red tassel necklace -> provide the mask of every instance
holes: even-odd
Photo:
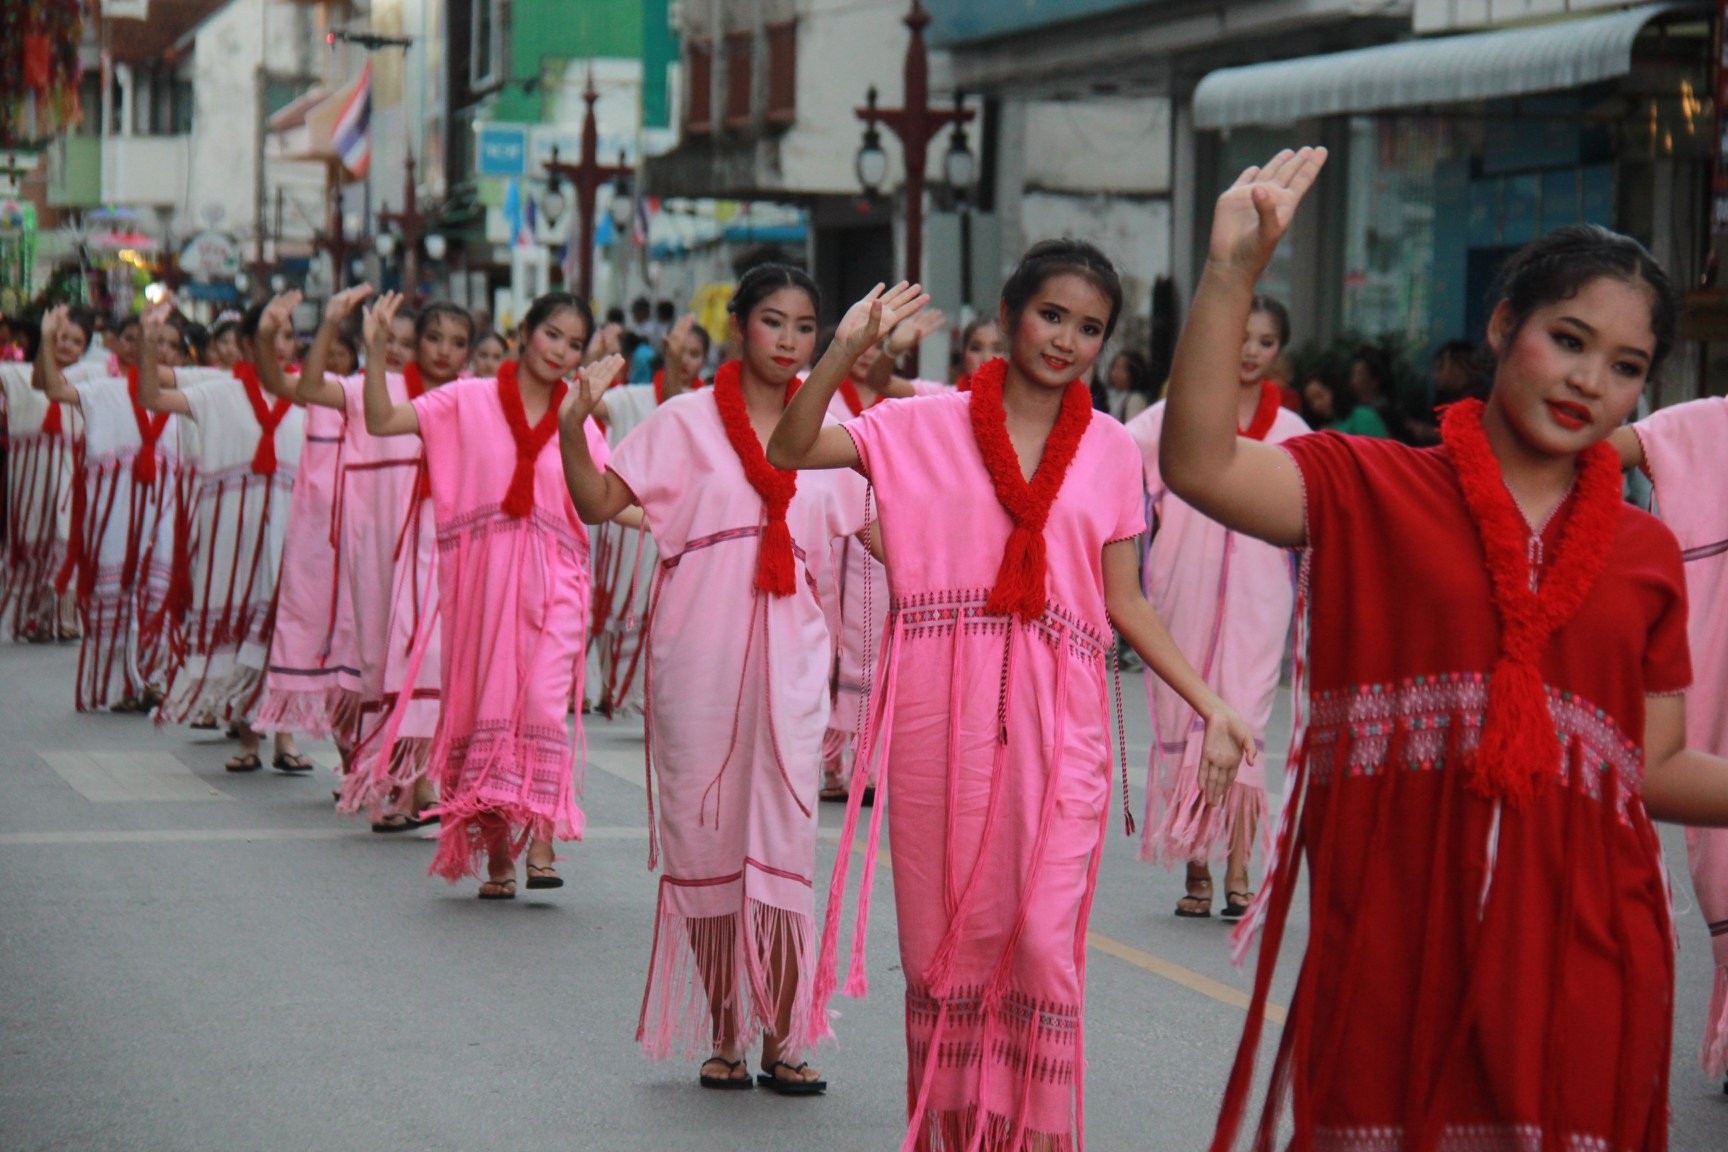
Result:
[[[864,404],[856,386],[851,377],[842,377],[838,391],[851,415],[855,417],[861,415],[867,407],[874,407],[885,398],[881,395],[876,393],[868,406]]]
[[[1090,389],[1077,380],[1070,383],[1031,482],[1026,481],[1007,429],[1003,392],[1008,362],[999,358],[984,364],[972,377],[970,412],[973,432],[998,500],[1013,522],[994,587],[984,609],[990,614],[1015,614],[1028,621],[1043,613],[1047,598],[1044,528],[1053,503],[1060,490],[1092,416]]]
[[[1247,429],[1240,431],[1239,435],[1252,440],[1263,441],[1272,429],[1281,406],[1281,398],[1277,385],[1268,380],[1260,382],[1261,394],[1255,413]]]
[[[424,378],[416,362],[411,361],[405,365],[402,375],[406,391],[410,400],[416,399],[423,395],[425,391]]]
[[[41,434],[47,436],[61,435],[64,431],[64,426],[60,402],[50,400],[48,404],[48,408],[41,429]]]
[[[505,514],[517,518],[526,518],[534,508],[534,468],[539,455],[557,432],[559,409],[569,387],[562,379],[553,386],[548,407],[538,423],[530,427],[518,383],[518,361],[508,360],[500,365],[497,380],[500,401],[515,444],[516,458],[511,481],[501,506]]]
[[[251,466],[251,472],[261,475],[273,475],[277,470],[278,464],[274,434],[294,404],[286,398],[277,398],[273,405],[267,401],[254,364],[242,361],[234,364],[233,373],[242,383],[254,415],[260,427],[260,436]]]
[[[1533,588],[1527,523],[1508,489],[1482,426],[1483,402],[1471,398],[1452,405],[1443,416],[1441,434],[1484,549],[1501,627],[1500,651],[1493,668],[1480,746],[1469,764],[1469,783],[1480,795],[1518,805],[1540,793],[1561,767],[1561,752],[1539,663],[1553,633],[1572,619],[1603,568],[1617,529],[1621,506],[1621,473],[1617,454],[1604,441],[1579,453],[1574,507],[1556,546],[1553,563],[1538,588]]]
[[[140,439],[140,446],[133,462],[132,475],[135,483],[149,486],[155,484],[158,474],[156,445],[164,430],[169,417],[169,413],[152,413],[143,408],[138,399],[139,390],[138,367],[134,365],[126,369],[130,397]]]
[[[773,468],[766,459],[765,452],[750,421],[742,387],[742,365],[734,359],[721,365],[715,373],[713,384],[715,399],[726,435],[745,472],[747,478],[764,503],[767,519],[760,543],[755,588],[779,596],[789,596],[796,590],[795,559],[786,514],[796,491],[797,473]],[[795,378],[787,385],[785,401],[789,403],[800,382]]]

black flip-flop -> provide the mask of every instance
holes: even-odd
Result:
[[[699,1071],[699,1083],[702,1088],[726,1091],[747,1090],[754,1088],[754,1083],[748,1075],[737,1077],[732,1075],[713,1076]],[[745,1060],[729,1060],[716,1056],[704,1061],[703,1067],[716,1063],[724,1065],[730,1073],[746,1067]]]
[[[372,832],[382,834],[391,834],[417,830],[427,822],[411,817],[398,814],[373,823],[369,826]]]
[[[1236,920],[1242,918],[1248,911],[1255,894],[1250,891],[1233,891],[1227,890],[1225,905],[1221,913],[1221,918],[1227,920]]]
[[[527,876],[525,885],[527,889],[554,889],[561,888],[564,884],[563,878],[557,874],[554,864],[549,864],[543,866],[527,865]],[[536,875],[536,872],[551,872],[551,875]]]
[[[503,901],[514,900],[516,896],[516,882],[514,877],[494,880],[490,879],[483,881],[477,896],[480,900]],[[501,890],[491,892],[485,891],[488,886]]]
[[[315,763],[305,756],[298,753],[279,753],[273,758],[272,767],[279,771],[289,774],[311,773],[316,767]]]
[[[791,1096],[811,1096],[823,1094],[828,1084],[825,1080],[808,1080],[786,1079],[765,1070],[757,1075],[757,1083],[780,1095]],[[783,1060],[777,1060],[768,1065],[771,1070],[783,1067],[794,1073],[803,1072],[809,1065],[805,1061],[795,1066]]]
[[[260,770],[263,765],[260,755],[255,752],[241,754],[227,761],[224,766],[226,771],[237,773],[252,772]]]

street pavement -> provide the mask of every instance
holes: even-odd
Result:
[[[832,1085],[820,1100],[700,1091],[693,1062],[648,1063],[634,1046],[657,879],[648,870],[640,719],[589,722],[588,839],[565,848],[565,888],[495,904],[476,901],[472,881],[453,887],[426,875],[434,844],[417,834],[382,837],[332,811],[332,750],[311,746],[322,767],[311,778],[223,772],[229,742],[128,716],[75,714],[71,705],[75,648],[0,645],[0,1152],[583,1149],[661,1152],[896,1149],[903,1131],[905,1069],[891,882],[880,876],[872,913],[869,999],[836,1001],[838,1041],[815,1058]],[[1143,864],[1115,821],[1093,911],[1087,1013],[1089,1147],[1102,1152],[1205,1148],[1239,1032],[1252,970],[1231,967],[1225,925],[1172,917],[1181,880]],[[1686,883],[1682,834],[1664,830],[1681,942],[1673,1071],[1673,1149],[1716,1152],[1728,1145],[1728,1096],[1694,1062],[1710,981],[1708,937]],[[1148,741],[1142,680],[1125,682],[1137,817]],[[1272,999],[1286,1004],[1308,925],[1299,900]],[[824,806],[821,875],[832,865],[841,810]],[[1282,750],[1289,727],[1282,710],[1269,744]]]

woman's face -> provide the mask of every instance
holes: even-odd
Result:
[[[962,370],[967,375],[973,374],[985,363],[992,359],[1004,357],[1008,354],[1007,343],[1002,330],[994,321],[981,324],[974,330],[963,351]]]
[[[82,357],[88,346],[89,337],[84,329],[76,324],[68,322],[62,325],[55,336],[52,353],[55,364],[62,370],[74,364]]]
[[[468,361],[471,337],[467,327],[446,314],[438,313],[431,316],[417,340],[416,360],[424,380],[433,385],[445,383],[457,377]]]
[[[1536,308],[1513,332],[1513,316],[1504,302],[1496,308],[1489,325],[1489,342],[1498,360],[1490,404],[1491,419],[1503,420],[1528,447],[1545,456],[1573,455],[1611,434],[1633,411],[1646,383],[1655,352],[1650,289],[1644,285],[1602,276],[1589,282],[1571,298]]]
[[[332,345],[329,353],[327,370],[329,374],[341,377],[353,376],[358,370],[358,363],[354,352],[345,341],[337,340]]]
[[[1276,321],[1269,313],[1256,311],[1249,316],[1242,346],[1239,367],[1239,383],[1244,386],[1256,386],[1268,377],[1281,350],[1280,332]]]
[[[241,353],[238,332],[231,327],[226,329],[210,343],[207,355],[211,366],[230,370],[240,359]]]
[[[681,368],[686,378],[692,381],[698,379],[705,364],[706,356],[706,347],[701,338],[692,334],[686,338],[682,347],[678,352]]]
[[[113,338],[112,350],[121,367],[131,367],[137,363],[141,346],[141,324],[133,323],[128,325]]]
[[[171,325],[165,325],[155,339],[155,352],[158,365],[171,368],[185,367],[186,360],[182,352],[182,344],[179,332]]]
[[[1114,390],[1125,391],[1129,389],[1132,383],[1132,374],[1126,357],[1118,356],[1112,361],[1108,375],[1108,386]]]
[[[750,312],[741,328],[741,358],[745,368],[761,381],[775,387],[785,387],[812,358],[817,336],[817,319],[813,302],[802,288],[788,286],[777,290],[758,303]]]
[[[496,337],[486,337],[473,350],[471,369],[473,376],[481,378],[496,377],[500,366],[506,357],[504,343]]]
[[[406,317],[395,317],[392,322],[389,339],[386,346],[386,371],[401,373],[414,358],[416,344],[413,319]]]
[[[871,370],[884,353],[881,343],[873,341],[870,345],[861,352],[850,368],[850,376],[855,383],[867,383]]]
[[[1051,276],[1035,290],[1015,322],[1011,356],[1013,365],[1029,382],[1041,387],[1065,389],[1073,380],[1084,378],[1091,372],[1103,346],[1111,311],[1110,300],[1088,279],[1072,272]]]
[[[559,309],[528,333],[521,360],[522,370],[548,386],[567,376],[580,365],[589,334],[580,314],[575,309],[566,307]]]
[[[1303,385],[1302,395],[1307,409],[1317,420],[1328,421],[1336,418],[1331,389],[1319,379],[1311,379]]]

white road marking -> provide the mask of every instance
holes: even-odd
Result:
[[[97,803],[214,801],[232,799],[195,774],[174,755],[163,752],[133,751],[87,751],[64,749],[40,752],[40,756],[64,781],[88,800]]]

